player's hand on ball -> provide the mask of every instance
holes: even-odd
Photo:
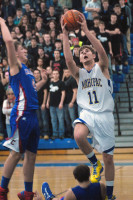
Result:
[[[81,29],[85,32],[87,29],[88,31],[86,20],[84,14],[81,13],[79,16],[79,18],[82,20],[77,22],[81,25]]]
[[[64,17],[62,15],[61,20],[61,26],[63,33],[68,35],[68,32],[65,27],[66,27],[66,22],[64,25]]]

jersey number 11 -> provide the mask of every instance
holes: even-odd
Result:
[[[88,92],[89,98],[89,104],[96,104],[100,102],[97,100],[97,98],[96,91],[91,91],[93,92]],[[92,95],[94,95],[94,103],[92,100]]]

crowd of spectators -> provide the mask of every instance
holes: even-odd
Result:
[[[100,40],[107,53],[109,60],[109,66],[110,74],[116,73],[116,66],[119,65],[119,71],[117,73],[121,74],[123,65],[128,65],[128,58],[131,54],[130,39],[130,32],[133,32],[132,19],[133,2],[124,0],[88,0],[84,1],[80,0],[32,0],[3,0],[1,4],[0,15],[5,19],[14,41],[20,41],[23,45],[28,58],[27,66],[31,69],[35,77],[36,82],[40,81],[41,77],[40,71],[44,68],[47,70],[48,78],[47,84],[38,92],[39,108],[37,112],[39,120],[41,135],[44,139],[55,138],[73,137],[73,132],[72,123],[77,117],[80,110],[76,103],[77,88],[77,84],[67,68],[64,57],[62,43],[62,33],[60,23],[61,16],[69,9],[76,9],[82,12],[84,12],[89,30]],[[9,138],[9,118],[12,106],[14,101],[13,96],[9,98],[10,95],[13,95],[9,83],[8,62],[6,48],[0,32],[0,114],[0,140],[6,137],[5,124],[8,124],[7,132]],[[69,33],[70,47],[77,66],[82,68],[79,58],[79,50],[82,45],[86,44],[90,44],[82,30],[78,30]],[[5,106],[7,102],[9,106]],[[4,114],[6,115],[6,121],[4,116]]]

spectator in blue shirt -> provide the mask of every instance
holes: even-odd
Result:
[[[21,8],[18,8],[16,12],[16,18],[14,20],[14,25],[18,25],[20,22],[22,18],[22,12]]]

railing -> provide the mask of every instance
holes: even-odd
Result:
[[[120,97],[118,97],[115,102],[115,106],[117,119],[118,125],[118,136],[121,136],[120,121],[119,114],[118,104],[120,103]]]
[[[117,118],[118,126],[118,136],[121,136],[121,131],[120,124],[121,126],[120,122],[119,111],[119,106],[121,102],[120,101],[120,96],[117,96],[115,103],[116,114]],[[126,81],[126,86],[128,98],[128,106],[129,112],[132,112],[131,97],[129,87],[129,83],[133,82],[132,81],[129,73],[127,80]]]
[[[126,85],[128,96],[128,100],[129,108],[129,112],[132,112],[131,100],[130,95],[129,87],[129,83],[130,82],[126,81]]]

